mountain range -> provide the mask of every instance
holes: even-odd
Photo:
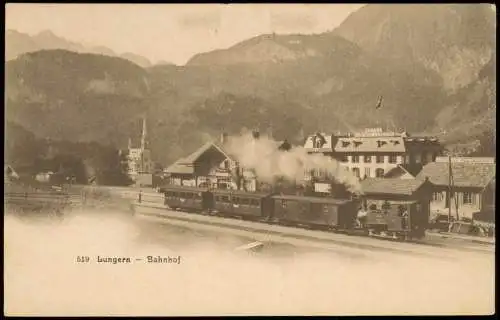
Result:
[[[30,52],[28,41],[7,42],[7,57],[18,57],[6,62],[6,119],[23,126],[39,137],[62,138],[78,141],[96,141],[125,147],[130,136],[137,142],[140,134],[141,117],[147,116],[151,147],[157,161],[167,164],[193,150],[206,140],[218,136],[223,130],[232,135],[253,127],[270,133],[277,139],[286,139],[300,145],[306,135],[319,130],[329,132],[354,130],[371,126],[398,128],[417,134],[435,134],[457,153],[466,154],[490,149],[483,144],[494,143],[496,104],[496,71],[495,14],[488,4],[385,5],[369,4],[353,13],[335,30],[321,34],[307,35],[260,35],[229,48],[195,55],[185,66],[166,64],[146,67],[129,59],[98,53],[86,53],[77,45]],[[379,96],[384,97],[381,109],[374,108]]]
[[[41,50],[62,49],[75,52],[84,53],[90,53],[103,55],[120,57],[129,60],[142,67],[146,68],[152,66],[152,64],[150,60],[142,56],[132,53],[117,54],[110,48],[103,46],[87,46],[83,44],[67,40],[67,39],[57,36],[51,30],[45,30],[33,36],[13,30],[6,30],[6,48],[5,57],[6,61],[14,59],[25,53],[38,51]],[[170,64],[167,62],[163,61],[158,64]]]

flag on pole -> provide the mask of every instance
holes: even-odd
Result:
[[[381,108],[383,99],[383,96],[379,96],[379,98],[376,105],[376,109],[377,109]]]

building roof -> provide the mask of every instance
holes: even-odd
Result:
[[[191,165],[187,164],[185,159],[183,158],[182,158],[177,161],[168,167],[164,170],[166,173],[187,174],[193,174],[194,172],[194,167]]]
[[[459,162],[452,162],[451,165],[452,171],[453,185],[459,187],[464,187],[485,188],[495,177],[495,163],[481,163]],[[421,179],[427,176],[432,184],[439,186],[448,186],[449,176],[449,163],[443,162],[431,162],[424,166],[422,170],[416,178]]]
[[[364,194],[382,194],[405,195],[411,195],[421,187],[425,182],[425,180],[413,179],[397,179],[375,178],[368,178],[361,181],[361,189]]]
[[[385,178],[389,178],[395,174],[397,172],[407,173],[414,177],[416,177],[421,170],[422,170],[423,166],[422,164],[401,164],[394,168],[393,168],[387,172],[384,176]]]
[[[415,143],[424,143],[439,146],[439,142],[437,138],[433,137],[409,137],[406,133],[384,132],[380,128],[377,130],[367,130],[357,133],[342,135],[336,135],[320,133],[316,133],[309,136],[305,143],[304,148],[309,149],[313,149],[320,152],[346,152],[350,153],[355,152],[388,152],[403,153],[407,151],[408,145],[412,145]],[[322,143],[320,148],[315,148],[314,143],[318,138]]]
[[[395,152],[402,153],[406,151],[404,138],[395,136],[396,137],[351,137],[339,138],[334,148],[336,152]]]
[[[11,167],[13,166],[8,165],[4,165],[4,180],[9,180],[6,178],[19,178],[19,176],[17,172]]]
[[[213,142],[208,142],[203,145],[198,149],[186,157],[178,159],[175,163],[170,166],[164,171],[168,173],[187,174],[194,174],[194,163],[206,152],[211,148],[215,148],[222,153],[228,157],[230,157],[225,149],[220,145],[212,141]]]
[[[195,187],[189,186],[184,186],[167,184],[160,187],[161,192],[170,191],[188,191],[201,192],[205,192],[209,190],[206,188]]]
[[[271,193],[265,192],[248,192],[243,190],[223,189],[214,189],[213,188],[212,193],[217,194],[229,194],[232,196],[238,197],[242,197],[246,196],[252,198],[261,198],[266,197],[271,195]]]
[[[197,160],[207,151],[211,148],[215,148],[219,150],[222,153],[229,157],[226,152],[221,146],[214,142],[207,142],[202,146],[198,149],[186,157],[184,158],[182,163],[188,164],[192,164]]]
[[[350,200],[346,199],[339,199],[327,197],[316,197],[308,196],[288,195],[275,195],[271,197],[274,199],[288,200],[295,201],[307,201],[315,203],[323,203],[339,205],[350,203]]]
[[[229,159],[234,160],[234,156],[221,144],[215,141],[211,141],[206,143],[198,149],[186,157],[180,159],[166,169],[165,172],[169,173],[186,174],[194,174],[194,163],[206,152],[210,149],[214,148],[223,154]],[[277,149],[282,148],[286,149],[291,147],[287,140],[275,142]]]
[[[320,133],[319,132],[308,136],[305,142],[304,147],[304,148],[309,149],[314,149],[323,152],[333,152],[336,141],[336,137],[332,134]],[[320,148],[315,148],[314,145],[314,140],[319,139],[323,140],[323,141]]]

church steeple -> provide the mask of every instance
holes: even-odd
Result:
[[[146,118],[144,115],[143,120],[143,124],[141,140],[141,149],[144,150],[145,150],[147,146],[146,143],[147,130],[146,123]]]

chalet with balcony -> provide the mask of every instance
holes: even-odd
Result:
[[[417,180],[427,176],[433,185],[433,194],[431,204],[431,213],[433,216],[440,215],[447,215],[451,205],[451,212],[453,217],[462,217],[472,218],[473,213],[488,210],[494,207],[495,183],[495,162],[493,158],[474,158],[458,157],[449,159],[448,157],[438,157],[435,162],[425,165],[417,177]],[[451,193],[449,188],[450,184],[450,170],[451,172]]]
[[[353,172],[358,178],[382,178],[391,170],[401,165],[424,165],[435,160],[435,158],[442,152],[442,147],[437,138],[431,137],[411,137],[407,133],[385,132],[378,128],[373,129],[367,129],[360,132],[345,134],[331,134],[317,133],[308,137],[304,146],[308,153],[321,153],[331,157],[339,161],[349,170]]]
[[[186,157],[180,159],[166,169],[165,172],[168,176],[167,180],[170,184],[188,186],[207,187],[213,189],[230,189],[252,191],[258,190],[258,180],[253,170],[240,167],[236,157],[229,152],[225,146],[227,135],[223,134],[220,141],[214,141],[208,142],[191,154]],[[286,140],[276,143],[277,150],[288,150],[292,147]],[[258,133],[254,133],[254,138],[259,139]]]

